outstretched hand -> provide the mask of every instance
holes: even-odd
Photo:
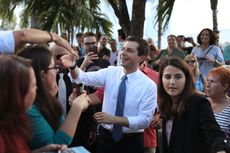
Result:
[[[70,68],[74,66],[75,66],[76,62],[76,61],[79,57],[77,55],[73,54],[65,54],[67,55],[63,55],[61,58],[61,61],[62,65],[66,68]]]
[[[38,149],[32,151],[32,153],[37,153],[48,152],[62,150],[66,149],[68,147],[66,145],[54,144],[49,144],[47,145],[42,147]]]
[[[66,48],[68,52],[75,55],[76,56],[78,56],[76,52],[75,50],[74,52],[74,50],[71,46],[68,41],[59,36],[55,33],[50,33],[50,35],[51,35],[53,40],[55,43],[56,44],[65,48],[65,50]]]

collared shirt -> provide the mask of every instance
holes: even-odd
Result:
[[[123,126],[123,132],[128,133],[143,132],[143,129],[149,127],[150,122],[152,117],[152,111],[156,108],[157,104],[157,89],[156,84],[143,73],[139,70],[136,71],[127,75],[126,86],[127,87],[126,92],[125,104],[124,109],[124,115],[128,120],[129,124],[129,128]],[[107,68],[103,69],[96,72],[84,72],[79,69],[79,75],[77,79],[72,81],[77,82],[82,82],[87,85],[98,86],[104,86],[105,89],[104,94],[102,112],[105,112],[113,116],[115,116],[116,105],[119,86],[122,78],[125,74],[123,68],[124,67],[117,66],[119,67],[111,66]],[[103,124],[104,127],[109,130],[112,130],[113,125]]]
[[[0,31],[0,54],[5,53],[14,53],[15,47],[15,45],[13,33],[12,31]]]

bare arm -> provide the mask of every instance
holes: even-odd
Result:
[[[15,41],[15,50],[17,50],[21,48],[21,47],[27,43],[36,44],[47,44],[48,42],[52,42],[56,43],[56,44],[61,46],[68,50],[71,53],[77,54],[76,53],[72,48],[68,42],[64,39],[60,37],[55,33],[51,33],[44,31],[36,29],[20,29],[22,30],[14,31],[13,32],[13,33]]]
[[[88,101],[88,97],[86,93],[83,93],[72,102],[71,107],[68,114],[67,115],[65,120],[61,126],[60,129],[61,130],[68,134],[69,136],[73,137],[75,133],[76,129],[80,116],[82,112],[83,111],[87,109],[89,105]]]

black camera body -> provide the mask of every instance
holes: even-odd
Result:
[[[184,41],[188,41],[189,42],[191,38],[190,37],[186,37],[185,36]]]

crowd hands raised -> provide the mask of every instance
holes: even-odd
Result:
[[[108,55],[104,51],[100,57],[96,54],[108,46],[107,41],[107,36],[103,35],[98,45],[97,41],[89,37],[78,39],[78,47],[72,47],[67,40],[54,33],[50,33],[35,29],[21,29],[23,30],[14,31],[5,35],[13,40],[10,47],[0,46],[1,53],[14,53],[18,55],[0,55],[0,63],[1,85],[6,84],[16,88],[10,91],[2,85],[0,93],[1,97],[1,119],[0,146],[6,146],[1,148],[0,152],[20,152],[16,148],[23,148],[21,152],[30,152],[31,149],[34,153],[64,150],[71,144],[82,112],[88,109],[89,105],[96,105],[101,103],[103,99],[98,98],[97,94],[84,91],[80,93],[77,89],[72,89],[68,99],[69,110],[64,115],[61,106],[57,100],[53,100],[57,94],[58,90],[58,86],[56,82],[56,74],[63,70],[67,69],[69,74],[73,80],[79,77],[79,71],[87,71],[87,67],[95,61],[101,58],[110,62],[110,65],[119,65],[119,63],[113,63],[111,55],[116,53],[116,61],[120,60],[120,55],[118,47],[113,51]],[[223,67],[219,68],[214,68],[224,64],[224,58],[222,53],[215,40],[214,33],[209,29],[203,29],[199,34],[197,38],[198,45],[194,42],[193,38],[186,38],[181,35],[177,37],[174,35],[168,35],[168,47],[160,52],[155,46],[151,39],[147,41],[150,49],[146,56],[144,64],[156,71],[159,71],[159,79],[163,81],[166,74],[174,77],[168,69],[173,68],[183,71],[182,75],[186,75],[183,68],[175,66],[173,63],[161,68],[161,64],[170,63],[169,57],[178,62],[188,63],[187,67],[191,73],[197,93],[204,96],[208,96],[215,116],[218,116],[217,122],[228,138],[230,137],[229,121],[223,121],[228,125],[222,124],[222,117],[219,113],[225,110],[225,116],[230,116],[230,101],[228,95],[230,83],[229,74],[225,70],[220,69],[228,69]],[[158,113],[154,114],[148,127],[156,130],[167,127],[169,122],[177,119],[177,115],[184,114],[180,112],[173,112],[166,114],[165,109],[164,98],[159,100],[160,101]],[[105,112],[96,112],[93,116],[94,120],[99,124],[111,124],[109,125],[119,124],[125,127],[129,127],[128,119],[115,116]],[[31,114],[28,110],[35,106],[38,107],[36,111],[44,116],[48,126],[40,127],[41,128],[47,127],[52,130],[42,133],[49,135],[45,137],[55,137],[45,139],[37,145],[36,143],[41,136],[36,137],[39,128],[33,127],[38,125],[40,118],[36,118],[36,114]],[[21,79],[28,80],[24,89],[20,82],[7,82],[6,77],[15,80],[18,76],[8,70],[4,69],[4,63],[12,63],[7,65],[7,69],[12,69],[17,70],[21,75]],[[22,116],[12,119],[24,122],[21,126],[16,123],[7,123],[12,114],[8,114],[4,111],[12,112],[20,104],[22,109],[16,112]],[[56,45],[51,49],[53,56],[45,51],[50,49],[43,46],[36,46],[24,49],[26,44],[46,44],[53,41]],[[227,152],[226,145],[222,142],[215,142],[214,140],[210,143],[219,143],[216,152]],[[170,145],[168,137],[167,140],[163,140],[163,145],[160,141],[157,146],[163,148],[163,153],[169,152],[165,147]],[[172,104],[174,100],[172,94],[165,86],[164,81],[161,86],[171,99]],[[55,55],[55,47],[61,47],[65,54],[59,54]],[[33,130],[29,129],[27,125],[32,123],[27,119],[27,115],[32,118]],[[18,100],[7,97],[5,93],[13,96],[13,92],[18,93],[16,97]],[[45,105],[48,109],[43,106],[48,100],[56,104],[55,108],[49,104]],[[186,48],[184,45],[185,41],[189,42],[192,46]],[[35,63],[38,61],[46,62],[42,58],[48,58],[44,68],[44,63]],[[14,127],[20,131],[11,133],[10,129]],[[79,66],[77,62],[81,57],[85,57]],[[99,45],[97,52],[93,51],[93,46]],[[51,115],[56,116],[56,120],[48,120]],[[37,47],[40,53],[45,52],[42,56],[35,52]],[[32,134],[24,134],[25,130],[32,131]],[[16,145],[12,147],[9,141],[13,140]],[[58,67],[55,59],[59,55],[59,59],[59,63]],[[60,110],[60,113],[52,114],[56,109]],[[163,131],[163,139],[169,136]],[[223,135],[219,134],[222,140],[226,141]],[[20,56],[30,60],[26,60],[16,56]],[[84,39],[89,39],[88,45]],[[61,123],[51,123],[59,120]],[[215,130],[219,132],[214,122]],[[178,57],[181,59],[175,59],[172,57]],[[38,92],[43,89],[46,92]],[[156,145],[149,148],[157,148]],[[194,91],[191,90],[190,97]],[[151,153],[157,152],[153,149]],[[17,101],[19,104],[12,104]],[[22,131],[22,134],[15,134]],[[170,138],[175,141],[177,138]],[[19,71],[23,67],[24,71]],[[157,92],[162,92],[159,88]],[[178,113],[174,117],[173,113]],[[30,143],[32,140],[36,144]],[[29,91],[33,88],[33,92]],[[167,67],[167,74],[165,71]],[[58,131],[62,133],[57,134]]]

